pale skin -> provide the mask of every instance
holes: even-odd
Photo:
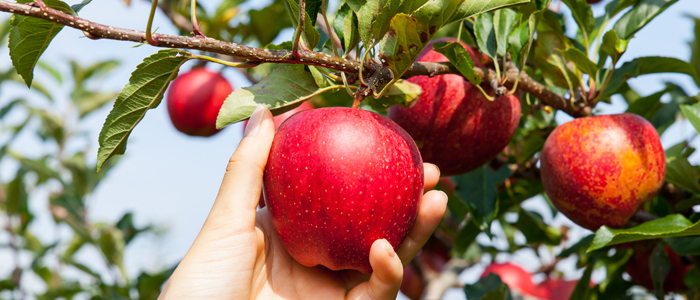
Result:
[[[374,271],[371,275],[352,270],[332,271],[322,266],[306,267],[296,262],[285,249],[273,228],[270,216],[266,208],[256,211],[261,191],[263,173],[274,134],[274,125],[271,112],[259,106],[253,114],[246,128],[244,137],[229,161],[217,198],[198,236],[165,286],[159,299],[314,299],[329,300],[333,299],[372,300],[396,299],[403,275],[403,268],[418,252],[438,225],[446,209],[447,196],[441,191],[428,191],[436,185],[439,179],[439,170],[432,164],[424,164],[425,176],[424,194],[421,200],[415,224],[396,252],[384,239],[376,240],[371,247],[369,259]]]

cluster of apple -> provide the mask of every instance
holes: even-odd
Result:
[[[368,258],[370,246],[376,239],[385,238],[397,249],[415,220],[419,200],[423,192],[423,161],[437,165],[444,177],[471,171],[496,157],[510,142],[520,122],[521,102],[517,94],[501,96],[490,102],[479,89],[459,75],[443,75],[433,77],[419,76],[408,80],[422,87],[423,92],[412,108],[396,106],[389,109],[388,118],[370,111],[339,107],[313,109],[307,104],[276,118],[278,129],[273,142],[264,176],[265,203],[261,198],[260,206],[267,204],[274,226],[287,250],[299,262],[308,266],[322,265],[334,270],[354,269],[367,273],[371,272]],[[620,227],[646,202],[658,193],[665,177],[665,157],[657,132],[649,122],[637,115],[621,114],[580,118],[557,127],[547,139],[540,156],[541,177],[546,193],[559,211],[584,228],[595,230],[601,226]],[[218,110],[233,88],[220,74],[199,68],[181,75],[173,82],[168,95],[168,110],[175,128],[189,135],[210,136],[219,131],[214,126]],[[418,59],[427,62],[448,62],[447,58],[428,46]],[[476,67],[484,67],[477,51],[465,45]],[[414,284],[408,284],[414,291],[403,289],[407,294],[421,295]],[[428,270],[439,271],[443,263],[434,263]],[[484,93],[494,94],[489,85],[482,85]],[[416,274],[409,264],[405,275]],[[647,286],[645,279],[636,279],[636,283]],[[425,264],[426,259],[418,256],[418,264]]]

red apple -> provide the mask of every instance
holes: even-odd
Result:
[[[401,283],[400,290],[405,296],[412,300],[419,300],[424,292],[425,287],[425,283],[423,279],[419,275],[412,264],[408,264],[404,269],[403,278]]]
[[[267,204],[274,226],[283,244],[292,257],[305,266],[323,265],[333,270],[354,269],[369,274],[372,270],[369,261],[369,250],[375,240],[385,238],[396,250],[402,242],[415,219],[424,181],[422,160],[415,144],[404,130],[387,118],[369,111],[340,107],[333,107],[303,111],[296,114],[280,126],[273,141],[264,175],[264,190]]]
[[[569,300],[579,280],[570,280],[570,281],[548,277],[541,283],[537,286],[543,299],[552,300]]]
[[[223,76],[218,73],[210,71],[203,67],[192,70],[178,76],[172,83],[168,91],[167,100],[167,105],[170,118],[173,124],[177,130],[188,135],[210,137],[220,131],[216,127],[216,119],[220,109],[225,99],[233,90],[231,85]]]
[[[511,263],[502,263],[504,264],[493,263],[486,268],[482,274],[481,278],[486,277],[488,274],[493,273],[499,276],[502,282],[508,285],[509,289],[513,292],[521,294],[525,296],[529,296],[541,298],[545,298],[546,294],[533,283],[532,278],[532,274],[523,269],[519,266]]]
[[[657,131],[648,121],[638,115],[626,114],[608,115],[575,119],[556,128],[547,139],[541,154],[541,178],[546,192],[556,208],[574,222],[583,227],[595,231],[601,226],[620,227],[637,211],[641,204],[653,198],[658,192],[665,178],[665,155]]]
[[[443,176],[456,175],[470,171],[482,165],[496,156],[510,141],[518,125],[521,112],[520,99],[514,95],[497,97],[495,101],[490,101],[472,84],[460,75],[449,74],[432,77],[424,76],[411,77],[408,81],[420,85],[424,91],[413,107],[392,106],[388,111],[388,116],[407,131],[412,136],[419,148],[424,161],[432,163],[438,166]],[[448,62],[446,56],[430,50],[417,58],[423,62]],[[476,67],[483,67],[476,50],[465,45]],[[492,96],[494,91],[485,83],[480,86]],[[432,49],[433,43],[440,41],[456,41],[452,39],[442,39],[431,42],[425,49]]]
[[[627,265],[626,271],[630,276],[633,283],[644,287],[650,290],[654,290],[653,281],[651,275],[650,262],[650,258],[653,250],[650,244],[638,244],[633,245],[634,253]],[[679,256],[668,246],[665,246],[664,251],[668,257],[670,265],[669,272],[666,277],[663,284],[663,289],[665,293],[681,291],[687,288],[684,283],[684,279],[689,267],[685,265]]]
[[[275,132],[283,122],[290,117],[298,112],[311,109],[314,109],[313,105],[306,101],[299,106],[295,108],[280,115],[274,117],[273,119],[275,126]],[[263,195],[261,194],[258,205],[260,209],[266,207]],[[249,121],[245,121],[243,128],[244,132],[246,127]]]

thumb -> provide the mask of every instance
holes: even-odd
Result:
[[[255,222],[255,213],[261,192],[263,174],[274,135],[274,124],[271,112],[260,104],[254,111],[247,124],[244,132],[244,136],[229,161],[226,170],[219,192],[206,223],[213,223],[214,227],[219,229],[219,225],[224,225],[233,230],[253,230]]]

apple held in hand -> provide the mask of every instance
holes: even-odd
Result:
[[[178,76],[172,83],[168,91],[167,100],[167,105],[170,118],[173,124],[177,130],[188,135],[209,137],[220,131],[216,127],[216,118],[223,103],[227,96],[232,93],[233,89],[229,82],[221,75],[218,73],[210,71],[203,67],[194,69]]]
[[[423,165],[419,152],[409,135],[392,121],[376,113],[357,109],[334,107],[309,110],[298,113],[281,125],[274,138],[263,178],[266,201],[274,227],[286,249],[295,260],[306,266],[322,265],[334,270],[355,269],[368,274],[372,271],[369,261],[370,247],[375,240],[384,238],[397,250],[415,220],[424,182]]]
[[[433,77],[423,76],[411,77],[408,81],[420,85],[423,92],[413,107],[392,106],[388,111],[388,116],[407,131],[412,136],[419,148],[424,161],[438,165],[442,176],[451,176],[471,171],[492,159],[508,145],[518,125],[521,112],[520,99],[516,95],[496,97],[495,101],[488,101],[478,88],[459,75],[448,74]],[[417,61],[428,62],[448,62],[446,56],[431,50],[420,54]],[[465,45],[476,67],[484,67],[475,50]],[[425,49],[431,49],[434,42],[457,41],[453,39],[438,39],[430,43]],[[493,96],[493,90],[486,84],[481,84],[482,88]]]
[[[275,132],[283,122],[290,117],[298,112],[306,110],[314,109],[313,105],[306,101],[297,107],[291,110],[279,115],[274,117],[273,119],[275,126]],[[261,194],[258,206],[263,209],[266,205],[264,199],[263,194]],[[247,126],[248,121],[245,121],[243,128],[243,132]]]
[[[541,156],[541,176],[545,191],[556,208],[574,222],[583,227],[595,231],[601,226],[618,227],[624,225],[643,203],[651,199],[658,193],[664,180],[666,167],[665,156],[657,131],[648,121],[638,115],[626,114],[596,116],[576,119],[557,127],[546,140]]]

